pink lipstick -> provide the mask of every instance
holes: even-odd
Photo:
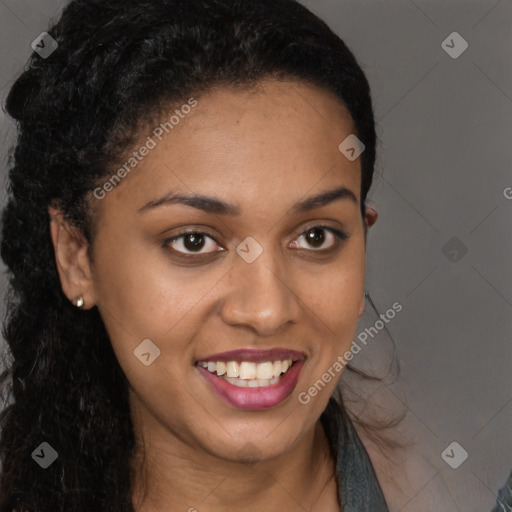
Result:
[[[228,404],[239,409],[250,410],[259,410],[277,406],[291,394],[296,385],[305,361],[305,355],[301,352],[278,348],[269,350],[243,349],[220,353],[199,359],[196,364],[197,369],[206,379],[216,394]]]

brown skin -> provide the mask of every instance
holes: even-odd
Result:
[[[333,380],[305,406],[298,401],[298,394],[308,389],[351,345],[364,304],[365,222],[369,227],[377,220],[377,212],[369,207],[363,220],[360,210],[361,160],[348,161],[337,147],[354,129],[350,114],[331,93],[303,83],[266,81],[253,90],[216,89],[198,98],[198,106],[155,147],[122,182],[102,200],[91,199],[98,227],[90,261],[84,239],[64,221],[60,211],[50,207],[51,230],[63,291],[71,301],[83,295],[86,309],[98,306],[120,364],[130,383],[130,402],[136,438],[145,445],[145,461],[138,450],[133,499],[137,512],[177,510],[240,511],[339,511],[333,463],[319,418],[338,381]],[[220,400],[194,365],[197,359],[232,349],[280,347],[303,351],[307,358],[295,390],[277,407],[256,411],[239,410]],[[207,213],[182,204],[165,205],[139,214],[137,209],[172,190],[213,196],[241,207],[241,216]],[[304,214],[292,214],[289,209],[298,201],[340,185],[350,189],[358,200],[340,199]],[[173,250],[191,254],[194,247],[182,238],[164,247],[164,241],[188,228],[207,233],[199,262],[190,264]],[[336,240],[327,230],[321,247],[310,244],[303,232],[319,224],[342,230],[350,236],[329,252]],[[132,352],[147,337],[161,349],[161,355],[149,366],[144,366]],[[263,253],[249,265],[234,250],[249,235],[263,247]],[[141,136],[142,145],[151,130]]]

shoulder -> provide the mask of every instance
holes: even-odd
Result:
[[[392,454],[384,450],[366,436],[363,430],[359,429],[358,434],[366,449],[389,508],[390,512],[401,509],[406,502],[406,490],[411,488],[410,475],[411,477],[410,464],[403,450],[394,450]]]
[[[358,433],[367,451],[388,506],[390,512],[432,512],[432,510],[442,510],[446,512],[455,512],[459,510],[456,506],[441,475],[421,454],[414,443],[403,448],[383,450],[365,435],[360,429]]]

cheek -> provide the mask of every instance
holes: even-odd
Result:
[[[312,385],[323,376],[330,381],[324,384],[325,390],[324,397],[332,393],[341,374],[344,370],[344,364],[340,364],[339,359],[351,348],[356,332],[361,303],[364,293],[365,264],[364,257],[364,245],[356,244],[347,247],[347,251],[342,254],[339,261],[331,266],[326,270],[308,278],[309,290],[312,290],[308,304],[311,310],[313,326],[316,335],[316,340],[311,357],[311,366],[307,375],[308,385]],[[314,407],[322,407],[321,403]]]
[[[160,377],[164,383],[175,375],[181,375],[188,370],[188,363],[193,361],[193,345],[190,341],[200,328],[203,315],[212,307],[209,292],[222,277],[226,270],[219,267],[193,270],[172,265],[162,252],[134,247],[126,247],[116,252],[106,249],[98,252],[95,276],[95,286],[98,309],[104,322],[118,360],[130,381],[137,382],[149,375],[158,380],[156,369],[160,368],[163,372]],[[147,338],[161,351],[148,370],[135,356],[134,351]],[[171,377],[164,372],[172,372]]]
[[[185,269],[173,266],[165,257],[165,253],[153,247],[143,247],[139,245],[119,244],[114,248],[110,248],[106,245],[98,253],[94,281],[95,295],[106,324],[111,326],[117,332],[120,328],[138,337],[148,337],[161,335],[161,332],[171,329],[175,322],[193,308],[199,297],[205,293],[209,279],[200,278]]]
[[[359,311],[364,293],[365,265],[364,252],[355,247],[351,251],[346,253],[338,262],[331,265],[327,268],[308,275],[307,288],[304,288],[304,293],[309,290],[305,296],[309,298],[308,302],[313,311],[331,330],[333,334],[339,334],[344,332],[348,326],[355,325],[359,317]]]

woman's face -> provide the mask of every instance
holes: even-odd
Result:
[[[131,386],[130,401],[137,432],[144,434],[146,445],[168,437],[201,452],[231,460],[243,459],[249,445],[265,460],[288,450],[314,426],[335,387],[340,371],[308,402],[303,395],[350,348],[364,300],[365,229],[360,211],[361,159],[350,161],[338,149],[339,144],[355,131],[349,113],[327,92],[302,83],[269,81],[250,91],[220,88],[198,98],[196,107],[181,110],[180,121],[168,132],[153,127],[139,140],[137,165],[105,198],[93,200],[97,215],[97,232],[93,247],[91,279],[85,294],[87,307],[96,304],[110,336],[114,350]],[[310,199],[334,189],[341,192],[330,200],[316,201]],[[139,147],[147,143],[148,134],[156,144],[142,158]],[[195,201],[171,199],[176,195],[209,198]],[[285,374],[278,373],[288,359],[294,364]]]

